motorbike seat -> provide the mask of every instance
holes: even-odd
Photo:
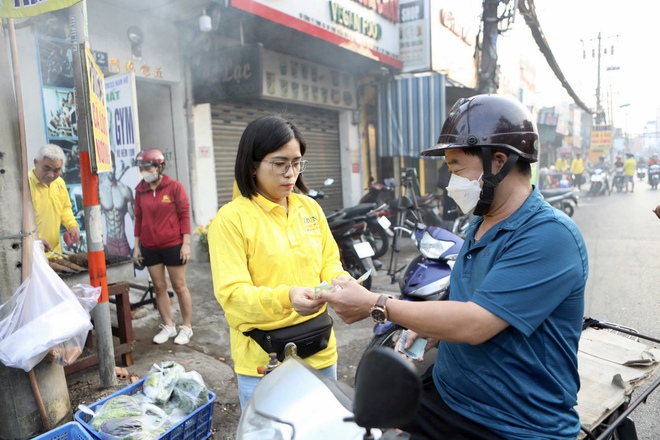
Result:
[[[551,188],[549,189],[543,189],[540,191],[543,197],[546,198],[555,197],[564,195],[568,196],[570,193],[574,192],[574,188]]]
[[[368,212],[375,208],[378,205],[375,203],[360,203],[360,204],[350,207],[343,209],[346,218],[353,218],[359,216],[364,216]]]

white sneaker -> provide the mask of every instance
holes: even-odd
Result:
[[[180,345],[184,345],[189,343],[190,339],[193,335],[193,332],[191,328],[183,325],[179,327],[180,329],[178,334],[174,340],[174,343]]]
[[[168,326],[164,324],[160,324],[161,331],[156,335],[155,335],[153,339],[153,343],[157,344],[161,344],[165,343],[168,339],[173,337],[177,335],[176,329],[176,325]]]

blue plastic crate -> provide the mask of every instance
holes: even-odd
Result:
[[[214,404],[216,396],[213,392],[209,391],[209,398],[208,402],[198,408],[184,419],[163,434],[159,439],[168,440],[205,440],[211,436],[212,423]],[[108,400],[119,395],[132,395],[141,392],[146,376],[135,383],[116,392],[88,406],[94,411],[101,406]],[[88,423],[93,417],[89,414],[77,409],[74,418],[85,429],[92,439],[101,439],[99,433]]]
[[[61,426],[32,439],[35,440],[94,440],[78,422],[69,422]]]

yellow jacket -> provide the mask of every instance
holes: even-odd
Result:
[[[584,164],[582,159],[580,158],[576,158],[572,160],[571,164],[571,168],[570,170],[572,174],[583,174],[584,170]]]
[[[254,329],[271,330],[290,326],[309,320],[311,316],[303,317],[293,310],[289,297],[289,291],[292,286],[307,286],[312,288],[324,281],[328,282],[342,274],[347,274],[340,263],[338,247],[329,229],[325,215],[317,202],[306,196],[293,193],[288,198],[289,213],[280,205],[272,202],[260,195],[250,198],[238,197],[221,208],[209,227],[208,239],[215,298],[221,304],[230,327],[231,352],[236,373],[251,376],[258,376],[257,367],[266,365],[270,357],[257,343],[242,333]],[[337,361],[336,342],[333,330],[328,348],[305,359],[316,369],[329,367]]]
[[[568,163],[566,159],[562,157],[558,157],[555,163],[555,170],[558,172],[564,172],[568,170]]]
[[[64,180],[60,177],[54,180],[49,187],[40,182],[34,173],[34,168],[29,172],[29,183],[32,202],[34,210],[37,229],[39,237],[48,240],[52,247],[54,252],[58,253],[62,253],[60,241],[60,226],[63,225],[68,230],[73,226],[79,226],[73,213],[71,201]]]

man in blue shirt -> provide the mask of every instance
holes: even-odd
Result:
[[[479,95],[456,102],[445,122],[437,145],[421,154],[428,156],[444,156],[452,175],[447,190],[464,213],[474,210],[475,217],[452,272],[449,301],[413,302],[390,299],[370,292],[354,282],[336,282],[342,289],[324,294],[324,298],[345,322],[355,322],[370,315],[377,320],[388,319],[415,332],[405,345],[410,346],[416,334],[439,341],[437,360],[425,378],[421,406],[413,423],[401,428],[410,433],[413,439],[575,439],[579,432],[579,417],[575,408],[579,383],[577,354],[584,308],[584,292],[588,271],[586,247],[579,231],[571,219],[545,202],[538,190],[530,183],[532,163],[538,160],[538,133],[527,108],[514,99],[495,95]]]

